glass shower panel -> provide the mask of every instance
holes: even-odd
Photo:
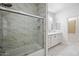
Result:
[[[2,23],[3,27],[3,47],[5,51],[5,55],[21,55],[23,53],[25,55],[27,55],[36,51],[40,49],[44,48],[44,42],[43,27],[43,19],[36,18],[28,16],[26,16],[14,13],[3,11],[2,12],[2,17],[3,15],[2,21],[3,19],[3,25]]]

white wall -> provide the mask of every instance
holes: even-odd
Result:
[[[79,5],[75,6],[73,6],[69,8],[64,9],[61,11],[57,13],[56,12],[56,17],[57,21],[61,23],[61,29],[64,35],[65,40],[68,40],[67,29],[68,29],[67,24],[67,22],[68,18],[72,17],[79,16]]]

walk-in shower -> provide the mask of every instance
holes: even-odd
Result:
[[[44,36],[44,32],[45,34],[44,29],[44,18],[42,17],[27,13],[11,9],[2,7],[0,7],[0,55],[14,55],[12,56],[19,55],[27,55],[34,52],[44,48],[44,38],[45,40]]]

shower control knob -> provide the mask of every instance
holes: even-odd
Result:
[[[4,7],[12,7],[12,4],[10,3],[0,3],[1,6]]]

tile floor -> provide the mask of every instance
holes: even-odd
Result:
[[[59,45],[55,47],[50,48],[49,51],[49,56],[79,56],[79,41],[75,36],[74,38],[71,36],[69,36],[69,39],[70,43],[69,44],[63,43],[62,43]]]

